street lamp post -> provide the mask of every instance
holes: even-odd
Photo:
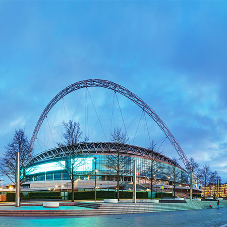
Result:
[[[2,187],[1,200],[2,202],[3,200],[3,181],[4,181],[2,177],[1,179]]]
[[[133,203],[136,203],[136,160],[134,160],[133,167]]]
[[[16,207],[20,207],[20,154],[19,150],[16,154],[16,192],[15,201],[15,205]]]
[[[1,178],[2,188],[2,196],[3,194],[3,180],[4,182],[3,178]]]
[[[193,188],[193,175],[191,170],[190,175],[190,200],[192,200],[192,196],[193,190],[192,192]]]
[[[95,167],[95,203],[96,201],[96,174],[97,170],[96,167],[96,163],[97,157],[94,157]]]

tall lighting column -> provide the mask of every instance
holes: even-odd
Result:
[[[136,160],[134,160],[133,167],[133,203],[136,203]]]
[[[0,180],[2,184],[2,190],[1,197],[1,201],[3,201],[3,181],[4,181],[2,177],[1,180]]]
[[[20,207],[20,152],[17,152],[16,155],[16,190],[15,205],[16,207]]]
[[[97,170],[96,167],[96,163],[97,157],[94,157],[95,167],[95,203],[96,201],[96,174]]]
[[[193,174],[191,170],[190,175],[190,200],[192,200],[192,196],[193,190],[192,192],[193,188]]]

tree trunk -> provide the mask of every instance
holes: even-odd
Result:
[[[74,202],[74,176],[73,165],[72,167],[72,174],[71,178],[72,190],[72,202]]]
[[[176,171],[175,173],[176,170],[174,166],[174,199],[175,197],[175,192],[176,178]]]
[[[117,198],[119,202],[119,183],[120,179],[118,178],[120,178],[119,174],[120,172],[120,171],[119,167],[120,169],[119,164],[120,166],[119,161],[119,154],[120,156],[119,152],[119,148],[118,151],[118,158],[117,162],[118,160],[117,165]]]
[[[153,185],[153,161],[151,161],[151,188],[150,186],[151,192],[151,199],[152,199]]]
[[[117,198],[119,202],[119,172],[118,170],[117,177]]]
[[[72,188],[72,200],[70,201],[74,202],[74,180],[71,180]]]

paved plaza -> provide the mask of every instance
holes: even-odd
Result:
[[[43,208],[42,203],[23,204],[20,208],[16,208],[13,203],[1,203],[0,212],[7,212],[11,216],[4,216],[4,213],[0,218],[0,227],[10,226],[17,227],[65,227],[75,226],[96,227],[123,227],[134,226],[138,227],[149,226],[175,226],[180,227],[184,226],[193,227],[199,226],[216,227],[227,227],[227,201],[221,201],[219,210],[217,208],[216,201],[187,201],[187,203],[169,203],[165,204],[161,203],[140,203],[134,204],[130,203],[108,204],[103,204],[97,209],[92,209],[83,207],[79,207],[70,203],[71,205],[60,206],[59,208]],[[17,217],[15,211],[17,212],[21,211],[25,213]],[[50,216],[43,216],[50,211]],[[34,216],[32,217],[29,216],[25,217],[26,213]],[[212,204],[213,208],[209,208],[210,203]],[[90,203],[79,203],[85,205]],[[65,216],[70,214],[71,211],[71,216]],[[96,205],[93,201],[92,205]],[[59,210],[59,214],[55,215]],[[83,215],[89,215],[87,216],[81,216]]]
[[[193,227],[200,226],[212,227],[210,226],[216,227],[218,226],[227,227],[227,208],[222,208],[218,209],[207,209],[201,210],[179,211],[166,212],[152,213],[132,214],[114,215],[94,216],[90,217],[53,217],[55,218],[50,217],[46,218],[38,217],[0,217],[0,226],[3,227],[7,226],[22,227],[63,227],[80,226],[93,227],[108,227],[113,226],[124,227],[133,226],[137,227],[144,226],[174,226],[180,227],[184,226]]]

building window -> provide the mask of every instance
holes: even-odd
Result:
[[[54,180],[62,180],[62,173],[54,173]]]
[[[70,180],[70,178],[68,174],[67,173],[63,173],[63,180]]]
[[[38,176],[34,176],[34,181],[44,181],[45,179],[45,175],[36,175]]]
[[[53,181],[53,174],[46,174],[46,180],[49,181]]]

